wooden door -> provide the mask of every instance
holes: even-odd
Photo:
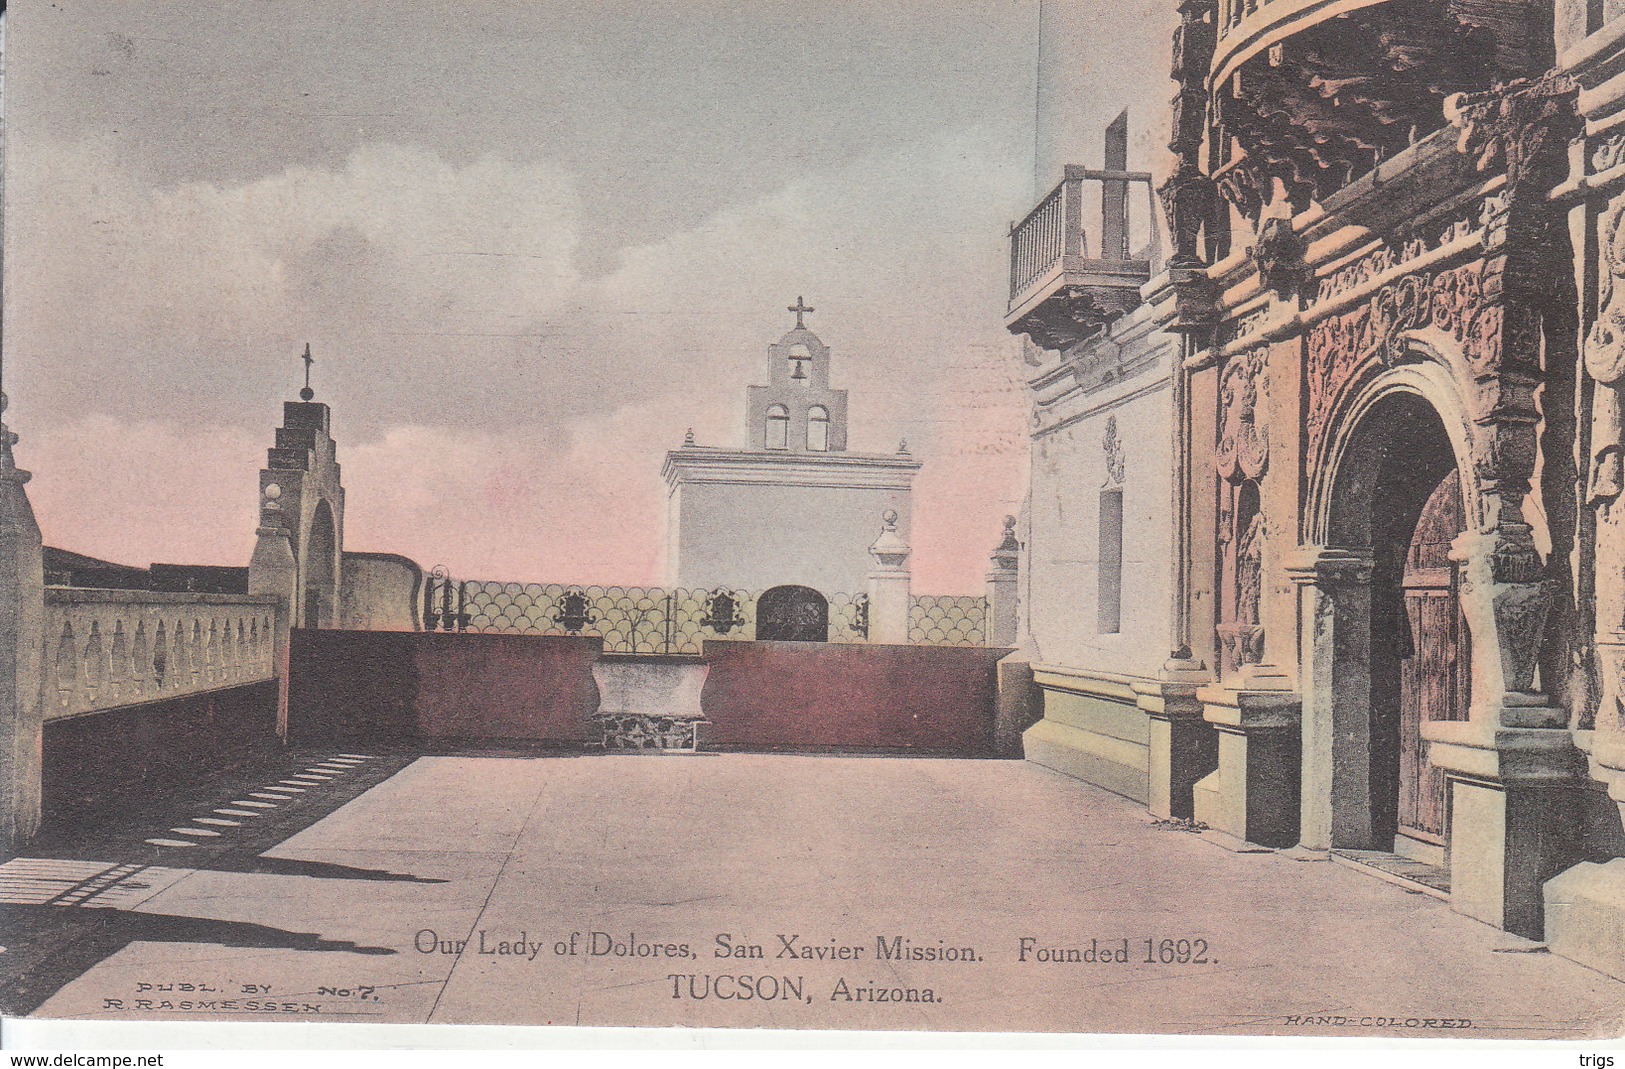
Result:
[[[1454,470],[1434,488],[1423,509],[1407,551],[1402,583],[1405,615],[1409,627],[1410,649],[1401,662],[1400,694],[1398,822],[1400,834],[1442,846],[1449,832],[1445,776],[1428,763],[1420,726],[1426,721],[1466,719],[1469,698],[1470,654],[1468,635],[1458,600],[1459,568],[1448,556],[1451,543],[1464,529],[1458,474]]]

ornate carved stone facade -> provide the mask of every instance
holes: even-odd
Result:
[[[1472,646],[1444,652],[1450,663],[1471,659],[1469,721],[1418,722],[1397,745],[1427,750],[1444,774],[1494,761],[1513,740],[1547,755],[1541,775],[1556,783],[1573,771],[1563,705],[1577,645],[1568,626],[1582,592],[1573,586],[1574,307],[1568,226],[1553,194],[1567,176],[1570,143],[1580,132],[1575,81],[1559,70],[1529,77],[1534,51],[1508,34],[1531,5],[1421,4],[1392,0],[1289,34],[1266,51],[1238,54],[1222,32],[1208,76],[1210,173],[1234,209],[1230,228],[1240,246],[1206,274],[1224,293],[1212,334],[1192,337],[1193,405],[1182,430],[1200,451],[1203,418],[1212,419],[1212,461],[1219,478],[1210,521],[1193,513],[1191,613],[1210,592],[1216,608],[1213,684],[1200,693],[1214,728],[1244,741],[1197,785],[1197,810],[1241,839],[1406,852],[1412,859],[1507,864],[1520,848],[1473,822],[1484,809],[1525,804],[1501,785],[1453,780],[1459,814],[1450,851],[1410,837],[1393,813],[1391,757],[1376,726],[1386,705],[1430,701],[1403,666],[1421,644],[1451,640],[1442,633],[1412,632],[1409,560],[1423,501],[1459,484],[1463,530],[1451,545],[1446,591],[1464,618]],[[1520,931],[1534,930],[1540,916],[1538,874],[1526,871],[1518,888],[1478,884],[1462,871],[1458,907]],[[1301,819],[1288,829],[1249,801],[1288,745],[1302,752],[1296,775],[1276,786],[1301,798]],[[1604,441],[1593,483],[1617,495],[1622,476]],[[1606,313],[1592,343],[1601,359],[1614,330]],[[1203,528],[1211,539],[1212,579],[1203,580]],[[1199,467],[1184,499],[1202,502]],[[1267,695],[1269,715],[1246,713]],[[1558,861],[1517,856],[1524,867]],[[1358,561],[1352,572],[1324,562]]]
[[[1306,420],[1309,457],[1318,457],[1337,404],[1360,378],[1381,367],[1392,367],[1415,356],[1410,349],[1412,333],[1430,327],[1455,339],[1474,374],[1494,373],[1503,311],[1494,299],[1502,282],[1489,261],[1479,260],[1452,269],[1403,275],[1377,288],[1367,299],[1350,310],[1321,320],[1309,331],[1307,351],[1308,409]],[[1393,271],[1376,269],[1371,265],[1397,261],[1392,249],[1386,246],[1344,271],[1376,278]]]
[[[1455,908],[1525,935],[1543,931],[1543,882],[1579,859],[1577,834],[1604,781],[1625,798],[1625,479],[1625,90],[1611,84],[1625,58],[1625,34],[1598,5],[1560,0],[1559,27],[1586,27],[1573,69],[1561,65],[1551,6],[1530,0],[1381,0],[1353,5],[1176,0],[1169,172],[1159,187],[1173,250],[1165,269],[1144,290],[1165,295],[1158,324],[1180,347],[1170,378],[1172,483],[1170,652],[1156,690],[1181,696],[1183,714],[1156,713],[1148,763],[1153,782],[1187,785],[1193,818],[1239,840],[1320,851],[1382,851],[1450,871]],[[1041,414],[1061,370],[1036,375],[1034,514],[1039,538],[1057,539],[1083,502],[1040,503],[1052,417]],[[1117,362],[1122,332],[1114,328],[1067,355],[1073,369]],[[1031,586],[1067,578],[1041,551],[1033,557]],[[1620,861],[1618,911],[1625,916],[1625,860]],[[1595,277],[1594,299],[1575,289]]]

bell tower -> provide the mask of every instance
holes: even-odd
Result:
[[[309,377],[313,361],[308,344],[303,355],[305,383],[299,394],[301,400],[283,404],[283,424],[275,431],[275,445],[268,450],[266,467],[260,473],[260,524],[249,579],[251,593],[274,593],[288,598],[290,625],[305,628],[333,627],[337,621],[343,552],[344,492],[331,429],[330,408],[315,400]]]
[[[847,391],[829,388],[830,351],[805,324],[804,315],[814,311],[799,296],[796,304],[786,309],[796,315],[796,326],[768,348],[768,385],[747,387],[749,438],[746,450],[797,453],[845,452],[846,444]]]
[[[740,449],[698,444],[691,431],[680,448],[667,453],[663,474],[668,490],[666,580],[675,587],[761,591],[783,586],[802,586],[827,594],[865,592],[875,564],[869,548],[882,517],[894,512],[898,537],[906,539],[910,521],[912,479],[921,466],[903,444],[894,455],[847,451],[848,391],[830,388],[830,350],[804,323],[812,309],[800,297],[788,310],[795,315],[795,326],[769,347],[767,384],[747,386],[748,439]]]

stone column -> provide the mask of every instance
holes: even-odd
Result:
[[[1015,534],[1016,520],[1015,516],[1005,516],[1003,538],[990,558],[992,566],[986,577],[988,606],[987,611],[986,644],[991,647],[1014,647],[1018,644],[1019,626],[1018,580],[1019,574],[1020,546]]]
[[[1567,728],[1566,713],[1534,688],[1535,670],[1551,594],[1539,580],[1528,526],[1504,517],[1496,528],[1462,534],[1452,548],[1452,556],[1463,563],[1462,608],[1472,639],[1472,700],[1468,721],[1429,721],[1421,726],[1431,764],[1446,772],[1450,793],[1451,904],[1456,910],[1532,939],[1544,937],[1542,884],[1581,858],[1578,788],[1587,777],[1586,763]]]
[[[1300,691],[1302,701],[1300,843],[1305,850],[1326,852],[1335,847],[1373,850],[1370,751],[1372,553],[1364,549],[1304,547],[1288,561],[1287,574],[1298,587],[1299,627],[1303,645]]]
[[[909,618],[911,603],[911,585],[907,562],[911,550],[897,532],[898,513],[888,509],[883,515],[883,530],[869,551],[876,562],[876,568],[868,575],[869,615],[869,642],[884,644],[907,644],[909,636]]]
[[[1171,516],[1170,651],[1156,681],[1133,684],[1138,706],[1148,717],[1148,810],[1159,819],[1196,820],[1195,787],[1217,769],[1219,741],[1215,728],[1205,720],[1203,703],[1195,696],[1199,688],[1213,679],[1207,665],[1192,652],[1192,616],[1194,551],[1193,442],[1198,439],[1191,396],[1192,368],[1216,317],[1217,288],[1209,281],[1197,255],[1198,231],[1214,200],[1211,182],[1194,169],[1201,134],[1188,135],[1183,170],[1162,189],[1176,248],[1168,273],[1175,296],[1175,316],[1167,328],[1181,337],[1171,368]],[[1186,114],[1201,116],[1205,97],[1198,80],[1183,85],[1175,108],[1186,107]],[[1180,9],[1187,18],[1180,35],[1201,29],[1202,0],[1184,0]],[[1175,78],[1181,79],[1180,64],[1175,64]]]
[[[1421,725],[1431,763],[1448,774],[1451,816],[1450,839],[1451,906],[1460,912],[1521,935],[1538,939],[1544,936],[1542,884],[1580,859],[1583,829],[1578,806],[1586,773],[1585,761],[1566,730],[1504,727],[1476,721],[1435,721]]]
[[[19,438],[0,422],[0,793],[0,855],[14,855],[39,828],[41,817],[43,711],[41,696],[44,641],[44,575],[41,533],[24,488],[31,474],[16,467],[12,448]],[[5,410],[5,397],[0,393],[0,414]]]
[[[1172,518],[1171,547],[1173,564],[1170,594],[1170,652],[1162,674],[1166,678],[1190,682],[1204,682],[1211,678],[1207,666],[1192,653],[1191,618],[1193,547],[1192,441],[1195,434],[1191,398],[1191,370],[1187,365],[1199,352],[1198,335],[1206,330],[1212,314],[1211,303],[1213,288],[1199,267],[1171,268],[1179,314],[1168,329],[1180,332],[1180,346],[1170,372],[1172,418],[1171,422],[1173,471],[1170,480]]]
[[[290,631],[293,625],[298,592],[298,566],[293,553],[288,532],[278,521],[279,511],[275,499],[264,502],[261,525],[257,530],[257,541],[249,566],[249,594],[268,595],[277,598],[275,633],[273,645],[273,664],[278,683],[278,734],[286,738],[288,711]]]

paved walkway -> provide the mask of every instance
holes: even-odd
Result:
[[[134,829],[149,856],[136,864],[107,845],[0,865],[0,890],[52,877],[72,884],[12,929],[19,965],[51,921],[59,959],[76,963],[35,1012],[49,1016],[984,1030],[1037,1030],[1588,1038],[1625,1029],[1625,985],[1451,912],[1443,903],[1334,864],[1228,852],[1186,831],[1158,829],[1130,802],[1021,762],[758,756],[527,758],[430,756],[410,762],[332,754],[309,797],[351,777],[374,777],[271,847],[255,842],[252,864],[218,862],[229,842],[275,814],[216,825],[220,847],[169,847]],[[211,809],[252,810],[236,784]]]

